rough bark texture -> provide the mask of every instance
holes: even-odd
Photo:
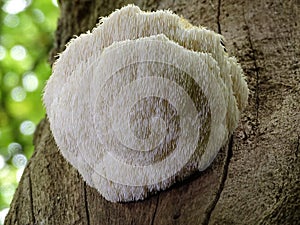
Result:
[[[12,203],[5,224],[124,224],[250,224],[298,224],[300,220],[300,101],[300,30],[299,25],[300,19],[299,0],[251,1],[234,0],[188,1],[175,0],[151,1],[138,0],[133,2],[144,10],[163,9],[170,9],[188,19],[194,25],[203,25],[224,35],[227,41],[227,50],[238,58],[245,72],[251,92],[248,107],[244,112],[239,126],[228,145],[222,149],[211,167],[203,173],[197,174],[189,179],[143,201],[124,204],[111,203],[104,200],[95,190],[84,183],[77,171],[66,162],[57,149],[46,118],[40,123],[35,136],[35,152],[26,168]],[[56,44],[52,54],[51,63],[54,59],[54,55],[63,50],[66,43],[72,36],[92,28],[98,22],[98,17],[107,15],[113,10],[134,1],[61,0],[61,16],[56,34]]]

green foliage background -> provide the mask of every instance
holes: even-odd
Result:
[[[52,0],[0,0],[0,98],[0,225],[3,224],[4,217],[7,212],[14,193],[21,175],[26,164],[33,152],[32,136],[35,129],[40,120],[44,117],[45,113],[41,99],[43,88],[47,79],[49,78],[51,71],[49,64],[47,63],[49,51],[51,50],[59,11],[56,1]]]

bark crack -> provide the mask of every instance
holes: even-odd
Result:
[[[233,153],[233,133],[230,137],[225,159],[221,177],[220,183],[216,194],[213,200],[207,208],[204,215],[204,221],[203,219],[202,225],[208,225],[212,214],[220,198],[222,192],[225,186],[225,183],[227,178],[230,161],[232,157]],[[218,33],[222,35],[221,28],[220,18],[221,12],[221,0],[218,0],[217,15],[217,19]]]
[[[90,225],[90,218],[88,205],[87,194],[86,188],[87,188],[86,182],[84,180],[84,194],[85,208],[87,220],[87,224]]]
[[[36,224],[34,213],[33,201],[32,188],[32,183],[30,171],[28,173],[29,191],[30,205],[31,213],[33,224]]]
[[[244,10],[243,9],[243,14],[245,25],[246,23],[247,36],[250,47],[251,53],[251,57],[253,61],[254,65],[255,79],[256,79],[255,88],[255,100],[256,120],[256,126],[258,126],[259,112],[259,108],[260,104],[259,99],[259,90],[260,92],[259,83],[259,68],[257,63],[257,59],[253,43],[251,36],[250,27],[249,29],[248,23],[246,19]]]
[[[218,29],[218,33],[221,34],[221,28],[220,21],[221,7],[221,0],[218,0],[217,16],[217,23]]]
[[[296,148],[296,152],[295,153],[297,159],[298,155],[300,147],[300,135],[298,135],[297,145]]]
[[[202,224],[203,225],[208,225],[210,220],[211,215],[216,206],[218,201],[219,201],[221,194],[224,188],[228,173],[230,161],[232,157],[233,153],[233,135],[231,135],[228,146],[228,149],[226,153],[226,156],[222,172],[222,174],[219,187],[215,196],[215,197],[211,203],[206,210]]]
[[[155,209],[152,217],[151,225],[154,225],[155,219],[156,216],[159,203],[159,199],[160,193],[158,193],[157,198]]]

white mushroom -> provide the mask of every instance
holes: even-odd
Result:
[[[196,170],[206,170],[237,125],[240,112],[246,105],[248,94],[247,86],[240,67],[234,58],[228,56],[221,43],[221,36],[202,27],[196,27],[169,11],[143,12],[137,6],[130,5],[116,11],[106,18],[102,18],[99,24],[91,33],[83,34],[71,41],[54,65],[52,74],[45,88],[44,101],[54,138],[62,154],[80,173],[85,181],[100,192],[107,200],[115,202],[144,199],[150,193],[165,189],[175,182],[175,179],[184,179]]]

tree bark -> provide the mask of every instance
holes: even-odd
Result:
[[[228,53],[237,57],[245,72],[250,90],[249,105],[243,113],[240,125],[227,145],[219,153],[217,158],[207,170],[194,176],[182,183],[178,184],[143,201],[128,203],[112,203],[107,201],[93,188],[87,186],[78,173],[60,154],[51,133],[47,119],[42,120],[34,137],[35,151],[25,170],[5,221],[6,225],[15,224],[142,224],[156,225],[165,224],[298,224],[300,220],[300,161],[299,157],[300,141],[300,32],[299,25],[300,19],[299,0],[249,1],[235,0],[187,1],[175,0],[149,1],[143,0],[129,1],[61,0],[61,13],[56,34],[56,43],[51,55],[52,64],[55,55],[63,50],[65,45],[72,37],[94,27],[100,16],[106,16],[115,9],[130,3],[134,3],[144,10],[170,9],[186,18],[194,25],[203,25],[226,36]]]

